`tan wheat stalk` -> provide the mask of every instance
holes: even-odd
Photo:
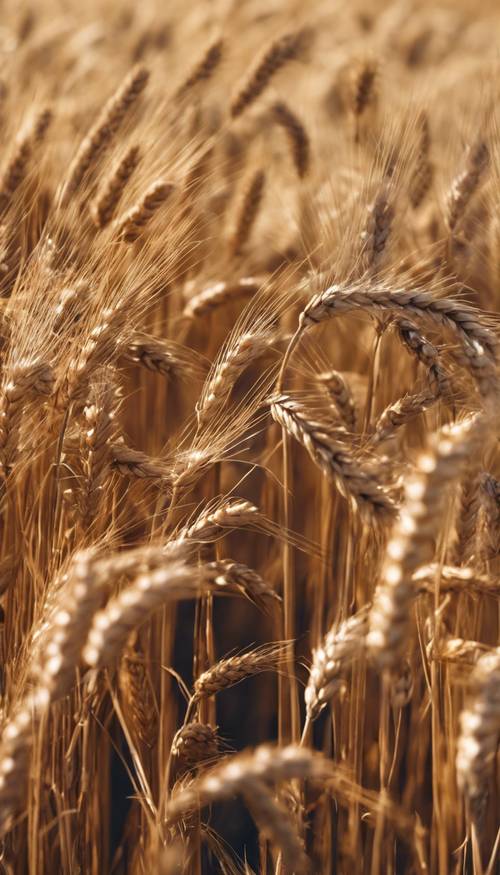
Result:
[[[470,466],[462,483],[459,498],[456,521],[456,540],[452,553],[453,564],[460,565],[469,561],[476,551],[478,531],[478,518],[481,506],[481,496],[479,472],[475,463]]]
[[[363,259],[365,270],[370,271],[378,269],[392,231],[393,224],[395,216],[394,195],[390,181],[385,179],[380,186],[373,202],[368,209],[368,220],[361,236],[363,248]]]
[[[396,324],[397,335],[410,354],[423,364],[426,369],[429,383],[432,392],[436,395],[446,398],[451,396],[451,390],[448,375],[440,363],[438,350],[422,333],[412,320],[398,318]]]
[[[44,108],[25,132],[20,134],[17,140],[15,149],[0,177],[0,214],[4,213],[7,208],[12,202],[14,195],[26,176],[29,163],[33,155],[34,146],[41,141],[52,119],[52,113],[50,109]]]
[[[474,567],[442,565],[432,563],[417,569],[411,577],[420,593],[434,593],[436,580],[439,579],[440,590],[444,592],[473,593],[487,593],[494,595],[500,593],[500,581],[492,576],[482,573]]]
[[[112,468],[118,471],[122,476],[136,479],[161,481],[165,485],[170,487],[171,481],[171,471],[166,463],[161,460],[155,459],[140,451],[134,449],[126,445],[124,441],[120,440],[119,442],[112,443],[109,448]]]
[[[129,361],[140,364],[148,370],[166,376],[175,376],[181,378],[199,377],[203,372],[203,367],[195,358],[191,351],[177,343],[147,334],[137,333],[132,336],[123,349],[123,354]]]
[[[339,315],[358,310],[377,315],[386,313],[395,317],[412,317],[434,328],[441,327],[451,332],[460,345],[462,362],[469,368],[481,391],[485,394],[497,391],[497,340],[491,328],[485,323],[476,309],[465,303],[448,298],[435,298],[430,292],[417,289],[392,289],[383,285],[370,287],[334,285],[313,297],[301,313],[297,332],[291,344],[283,368],[303,331],[312,326]]]
[[[251,329],[235,336],[227,345],[222,355],[217,360],[203,388],[201,396],[196,405],[196,412],[199,429],[218,415],[227,402],[236,382],[243,372],[255,361],[269,350],[272,343],[276,336],[276,331],[264,325],[258,325],[255,330]]]
[[[81,515],[82,527],[87,528],[94,521],[97,515],[111,461],[110,446],[115,430],[115,419],[117,400],[117,392],[115,384],[115,373],[110,369],[103,369],[94,382],[87,404],[84,409],[85,429],[82,436],[82,448],[81,459],[83,471],[83,481],[81,485]]]

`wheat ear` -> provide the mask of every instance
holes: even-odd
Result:
[[[395,670],[411,640],[412,607],[417,591],[411,576],[421,564],[433,560],[436,531],[446,499],[446,490],[458,477],[471,452],[478,442],[482,427],[481,419],[470,418],[463,422],[443,429],[436,435],[429,450],[418,457],[415,473],[406,480],[404,487],[404,499],[400,515],[386,549],[386,556],[370,613],[367,645],[369,653],[379,669]]]
[[[103,153],[109,146],[125,118],[145,88],[149,78],[149,72],[145,67],[139,66],[130,73],[118,89],[107,102],[97,120],[82,142],[69,168],[68,177],[63,190],[62,202],[66,204],[80,187],[85,177],[101,157]]]
[[[365,289],[361,287],[334,285],[312,298],[303,311],[299,319],[299,328],[294,341],[295,345],[302,331],[327,319],[356,310],[362,310],[375,315],[385,313],[398,317],[412,317],[433,327],[443,327],[451,332],[460,345],[462,362],[469,368],[481,391],[485,395],[497,391],[498,381],[496,366],[497,362],[497,340],[492,330],[484,324],[477,310],[469,305],[449,298],[436,298],[429,292],[418,290],[391,289],[381,286]]]
[[[315,720],[342,684],[342,673],[352,662],[364,652],[365,638],[368,628],[368,607],[366,607],[340,624],[334,624],[325,637],[320,647],[313,651],[313,659],[304,696],[308,721]]]
[[[250,752],[246,751],[226,759],[211,769],[206,771],[193,783],[173,796],[167,806],[166,816],[169,822],[175,822],[187,812],[198,809],[214,802],[228,799],[237,794],[245,794],[249,779],[260,779],[267,785],[271,785],[295,779],[319,779],[330,773],[331,765],[321,755],[297,746],[275,747],[265,745]]]
[[[174,190],[174,186],[170,183],[161,180],[157,180],[148,188],[138,203],[131,208],[122,218],[117,221],[116,228],[118,238],[127,243],[133,243],[139,238],[154,215],[167,200]]]
[[[232,100],[230,107],[231,116],[234,118],[240,115],[245,110],[261,95],[277,72],[287,63],[298,58],[309,41],[310,30],[304,29],[284,34],[272,42],[264,51],[252,70],[248,75],[244,83],[238,90]]]
[[[272,116],[275,121],[285,132],[290,143],[294,165],[298,176],[301,179],[307,175],[310,164],[310,140],[306,129],[304,125],[288,105],[283,101],[277,101],[272,108]]]
[[[342,495],[358,510],[373,519],[386,520],[391,518],[395,512],[394,502],[378,481],[374,473],[367,468],[350,453],[346,443],[339,439],[328,424],[312,419],[298,401],[287,395],[277,395],[270,400],[270,407],[273,418],[280,425],[306,449],[311,458],[325,476],[334,481]]]
[[[317,379],[326,390],[337,411],[340,415],[347,429],[353,433],[356,431],[357,417],[357,413],[355,404],[351,389],[344,375],[335,370],[331,370],[317,375]]]
[[[124,191],[131,177],[139,163],[141,155],[139,146],[131,145],[102,186],[91,208],[91,215],[96,226],[101,229],[108,225],[113,218]]]
[[[472,820],[480,824],[486,806],[488,782],[492,771],[497,748],[500,729],[500,647],[489,653],[482,655],[477,662],[470,682],[474,692],[468,705],[462,712],[460,719],[460,732],[457,748],[456,762],[458,783],[468,802]]]

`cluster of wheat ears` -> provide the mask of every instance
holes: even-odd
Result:
[[[500,291],[499,5],[495,2],[238,0],[121,3],[46,0],[43,4],[2,3],[0,106],[0,593],[0,872],[4,875],[140,875],[418,873],[494,875],[500,848],[500,452]]]

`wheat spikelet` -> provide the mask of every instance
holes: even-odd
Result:
[[[440,643],[438,652],[432,654],[432,658],[452,662],[468,662],[474,665],[485,651],[485,646],[476,641],[449,637]]]
[[[52,112],[48,109],[44,109],[39,114],[31,126],[26,132],[19,135],[14,152],[2,173],[0,180],[0,214],[4,212],[11,202],[14,195],[26,176],[29,162],[33,154],[33,147],[43,139],[52,119]]]
[[[420,290],[410,290],[373,287],[366,291],[362,288],[334,285],[312,298],[303,311],[299,320],[299,330],[304,330],[308,327],[338,315],[360,309],[373,314],[386,313],[396,316],[416,318],[434,327],[441,326],[452,332],[461,347],[462,361],[469,368],[483,395],[497,391],[497,340],[491,329],[483,323],[477,311],[467,304],[446,298],[436,299],[428,292]]]
[[[204,386],[200,399],[196,405],[197,422],[199,428],[218,415],[226,403],[237,380],[246,368],[262,355],[268,351],[276,333],[271,329],[260,325],[256,331],[250,330],[236,336],[235,340],[229,344],[223,354],[216,363],[216,365]]]
[[[224,47],[224,41],[221,39],[217,39],[208,46],[199,62],[196,64],[191,72],[177,90],[175,96],[177,98],[183,96],[199,83],[210,79],[222,60]]]
[[[419,592],[434,592],[436,579],[439,578],[440,589],[444,592],[464,592],[497,594],[500,590],[500,582],[490,576],[483,574],[474,568],[465,566],[458,566],[440,565],[431,563],[430,565],[419,567],[412,577],[413,582],[417,585]]]
[[[460,719],[460,734],[457,747],[456,763],[458,783],[468,802],[473,820],[480,822],[486,806],[488,784],[496,752],[500,727],[500,647],[489,653],[482,655],[477,662],[471,680],[471,685],[474,692],[469,704],[462,712]]]
[[[284,34],[271,43],[256,63],[253,69],[248,75],[245,82],[236,92],[231,102],[230,111],[233,118],[238,117],[261,95],[277,72],[287,63],[298,58],[303,51],[305,46],[309,42],[310,32],[306,29],[296,31]]]
[[[341,441],[327,424],[312,419],[296,400],[286,395],[280,395],[272,398],[270,402],[271,413],[275,421],[304,446],[311,458],[320,469],[323,474],[334,481],[342,495],[362,514],[366,514],[374,520],[388,520],[394,515],[395,509],[392,499],[379,483],[374,473],[362,465],[349,451],[345,442]]]
[[[293,159],[297,174],[301,179],[307,175],[310,163],[310,140],[306,129],[304,125],[288,105],[283,101],[277,101],[272,108],[272,115],[275,122],[283,128],[289,140],[292,151]]]
[[[88,639],[83,651],[83,658],[87,665],[94,668],[109,664],[118,656],[130,633],[142,623],[153,610],[174,599],[194,597],[200,588],[200,576],[197,570],[178,560],[169,560],[166,556],[164,567],[141,575],[107,603],[106,607],[94,616]]]
[[[170,196],[174,190],[174,186],[162,180],[156,180],[146,191],[141,200],[126,213],[117,223],[116,228],[118,237],[127,243],[133,243],[139,238],[154,215]]]
[[[136,637],[134,633],[127,643],[120,663],[118,675],[118,682],[125,708],[125,713],[128,717],[134,733],[139,740],[149,748],[154,748],[158,734],[158,715],[154,694],[144,658],[136,649]]]
[[[195,681],[192,702],[197,703],[202,699],[216,694],[222,690],[239,683],[246,678],[262,672],[275,670],[287,657],[287,646],[279,645],[268,645],[252,650],[240,655],[223,659],[201,674]]]
[[[320,647],[313,651],[313,660],[305,693],[306,714],[310,720],[315,720],[342,684],[342,673],[364,650],[366,633],[368,628],[368,608],[364,608],[340,624],[334,624],[325,637]]]
[[[18,449],[19,433],[23,412],[27,403],[37,397],[49,397],[54,389],[55,378],[52,369],[47,363],[38,361],[21,361],[16,364],[8,366],[5,370],[0,393],[0,471],[4,478],[8,476],[15,461]]]
[[[137,101],[149,80],[149,71],[144,67],[140,66],[131,71],[122,84],[107,102],[98,118],[81,144],[70,166],[67,179],[62,194],[62,202],[67,203],[79,188],[89,172],[109,146],[126,116]]]
[[[91,208],[91,215],[96,226],[103,229],[113,218],[127,184],[139,163],[141,156],[140,147],[133,144],[127,151],[104,183]]]
[[[447,206],[448,210],[447,219],[450,230],[454,231],[464,216],[468,206],[481,181],[490,161],[490,153],[488,145],[483,140],[479,140],[476,144],[469,149],[464,170],[454,179],[449,193]]]
[[[368,220],[365,229],[362,233],[363,251],[365,269],[369,271],[378,268],[390,236],[395,216],[394,197],[389,180],[385,180],[381,185],[373,202],[368,209]]]
[[[438,400],[434,394],[425,391],[412,395],[407,395],[395,402],[387,406],[385,410],[381,413],[376,422],[371,440],[372,444],[377,444],[386,440],[393,436],[396,431],[406,425],[419,415],[427,410]]]
[[[480,533],[481,543],[479,549],[484,559],[491,559],[498,555],[500,551],[500,482],[489,473],[485,473],[480,477],[479,484],[479,497],[480,503],[483,509],[483,516],[482,525]]]
[[[214,760],[218,754],[218,741],[216,731],[212,726],[196,722],[192,722],[178,730],[172,743],[172,754],[184,765],[190,769],[209,760]]]
[[[410,641],[411,613],[414,599],[417,593],[412,577],[418,566],[432,559],[436,529],[446,497],[446,488],[457,479],[463,466],[478,440],[482,426],[480,420],[470,419],[453,426],[443,428],[436,436],[430,451],[418,457],[415,475],[405,481],[405,495],[399,520],[396,524],[386,550],[386,557],[370,614],[370,627],[367,639],[368,650],[373,660],[380,669],[395,669]]]
[[[375,95],[375,87],[377,72],[377,64],[369,58],[355,70],[352,81],[352,109],[355,117],[361,116],[373,100]]]
[[[198,377],[203,371],[202,367],[196,360],[189,350],[174,342],[146,334],[136,333],[127,343],[123,350],[123,354],[129,361],[140,364],[148,370],[166,376],[174,376],[180,378]]]
[[[310,872],[310,861],[304,851],[303,844],[297,832],[297,827],[286,808],[275,799],[269,790],[264,781],[248,776],[243,797],[253,817],[261,835],[269,840],[274,847],[280,851],[282,864],[285,871],[293,872],[299,875]]]
[[[144,453],[127,446],[123,441],[112,443],[109,448],[112,468],[118,471],[122,476],[140,479],[148,479],[161,481],[168,486],[171,480],[171,473],[167,465],[160,460],[155,460]]]
[[[447,397],[451,395],[451,391],[448,376],[440,363],[438,350],[421,332],[415,324],[407,319],[398,319],[396,323],[397,334],[402,343],[415,358],[424,365],[427,371],[430,389],[436,395]]]
[[[188,319],[200,317],[241,297],[255,294],[263,284],[265,278],[253,277],[244,277],[234,282],[220,282],[207,287],[188,300],[182,315]]]
[[[453,549],[452,557],[454,565],[460,565],[469,561],[471,557],[475,552],[478,532],[478,517],[481,505],[481,499],[479,473],[475,465],[471,465],[471,469],[467,471],[461,486],[456,523],[456,542]]]
[[[97,514],[110,464],[110,444],[113,438],[116,401],[116,390],[114,384],[114,372],[110,369],[105,369],[96,378],[87,405],[84,409],[86,428],[82,436],[83,478],[81,500],[81,518],[84,528],[88,527],[94,520]]]
[[[429,157],[431,144],[430,130],[428,116],[426,112],[422,111],[419,115],[418,120],[418,135],[419,141],[415,167],[410,183],[409,192],[410,201],[413,208],[416,209],[421,205],[429,191],[433,181],[434,169]]]
[[[349,384],[343,375],[339,371],[332,370],[318,375],[317,379],[326,390],[337,411],[340,415],[347,429],[352,432],[356,432],[356,426],[357,414],[354,399]]]
[[[261,746],[250,753],[246,751],[226,759],[211,769],[206,771],[192,784],[173,796],[167,807],[167,817],[170,822],[175,821],[187,811],[200,808],[213,802],[230,798],[238,793],[245,794],[247,782],[256,779],[261,780],[267,785],[299,778],[304,779],[318,779],[329,772],[330,768],[321,756],[298,746],[291,745],[284,747]]]
[[[248,241],[253,227],[257,218],[263,197],[265,188],[266,177],[264,171],[259,169],[252,176],[242,197],[239,209],[235,227],[230,243],[231,254],[234,256],[240,255],[245,245]]]
[[[275,592],[256,571],[243,564],[229,559],[208,563],[205,567],[207,575],[214,583],[215,587],[223,592],[232,591],[240,593],[257,604],[265,604],[266,600],[280,601],[280,597]]]

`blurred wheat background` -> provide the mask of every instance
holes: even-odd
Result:
[[[500,7],[489,0],[226,0],[174,2],[0,2],[0,612],[0,872],[4,875],[176,875],[289,875],[495,874],[500,847],[500,476],[499,431],[500,189],[498,124]]]

